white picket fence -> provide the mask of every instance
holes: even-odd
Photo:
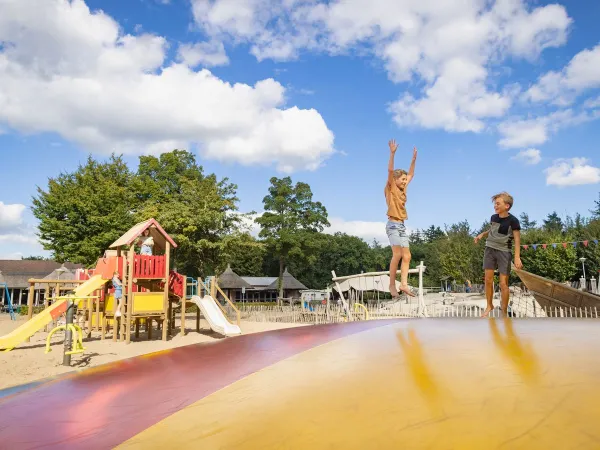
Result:
[[[240,307],[241,320],[257,322],[270,322],[316,324],[340,323],[347,322],[348,318],[343,307],[335,305],[328,309],[324,306],[318,306],[311,311],[299,306],[253,306],[249,305]],[[510,313],[511,317],[518,318],[586,318],[595,319],[599,318],[598,308],[552,308],[545,311],[538,305],[535,309],[532,305],[528,311],[512,304]],[[394,318],[411,318],[420,317],[416,305],[394,304],[392,305],[368,305],[352,312],[352,320],[376,320]],[[428,305],[429,318],[479,318],[484,310],[480,307],[456,304],[452,305],[436,305]],[[490,317],[501,317],[501,311],[497,308],[491,312]]]

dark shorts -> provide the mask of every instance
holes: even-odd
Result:
[[[488,247],[485,248],[485,249],[483,266],[484,270],[498,270],[500,274],[509,275],[511,271],[511,264],[512,256],[511,252],[507,251],[502,251]]]

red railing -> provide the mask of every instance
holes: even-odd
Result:
[[[134,278],[139,278],[143,279],[146,278],[164,278],[165,272],[166,257],[163,255],[155,256],[139,255],[135,254],[134,257]]]
[[[170,271],[169,282],[169,291],[174,294],[182,298],[184,294],[183,289],[184,291],[185,278],[184,276],[174,271]]]

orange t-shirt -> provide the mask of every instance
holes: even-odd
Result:
[[[405,207],[407,199],[406,193],[406,189],[401,190],[395,183],[386,183],[384,191],[388,208],[387,211],[388,220],[399,221],[407,220],[408,216]]]

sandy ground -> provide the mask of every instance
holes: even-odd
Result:
[[[51,353],[45,354],[45,347],[48,333],[42,331],[35,334],[29,343],[24,343],[9,352],[0,352],[0,389],[14,386],[65,373],[73,370],[91,367],[110,362],[167,349],[204,342],[212,342],[226,338],[211,331],[206,321],[201,318],[200,333],[195,331],[195,314],[187,314],[186,319],[186,327],[187,333],[185,337],[176,335],[166,341],[160,340],[161,332],[154,330],[152,340],[148,342],[146,333],[141,329],[139,339],[135,340],[132,332],[132,343],[128,345],[120,342],[113,342],[110,334],[104,341],[100,340],[100,334],[94,332],[91,339],[84,341],[85,353],[73,355],[71,367],[62,366],[64,333],[58,331],[52,338]],[[243,334],[247,334],[305,325],[298,324],[246,322],[242,320],[241,327]],[[19,317],[17,321],[11,321],[9,314],[0,314],[0,336],[10,332],[25,322],[27,318]],[[179,320],[175,325],[179,328]],[[226,339],[235,339],[234,336]],[[180,329],[176,328],[174,334]]]

